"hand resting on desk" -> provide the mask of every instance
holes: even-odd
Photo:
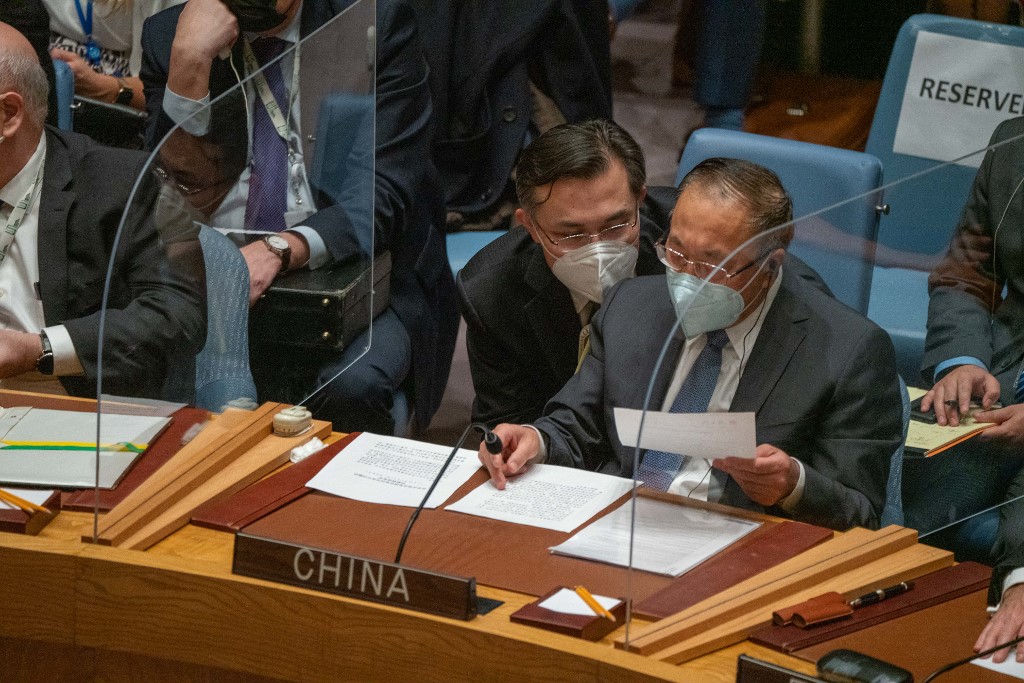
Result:
[[[485,445],[481,444],[479,451],[479,459],[486,468],[495,487],[500,490],[504,490],[507,479],[523,472],[526,466],[540,453],[541,443],[537,432],[534,428],[511,424],[500,424],[492,430],[501,440],[503,447],[501,454],[493,455],[487,451]]]
[[[978,652],[991,648],[1020,636],[1024,636],[1024,584],[1019,584],[1009,588],[1003,592],[999,610],[995,613],[978,638],[973,649]],[[997,663],[1003,662],[1010,654],[1011,648],[1007,648],[992,654],[993,661]],[[1024,643],[1020,643],[1012,649],[1016,649],[1016,658],[1018,662],[1024,662]]]

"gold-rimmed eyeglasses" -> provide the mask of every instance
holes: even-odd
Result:
[[[659,260],[667,267],[676,272],[682,272],[689,267],[693,269],[693,275],[701,279],[706,279],[718,266],[707,262],[691,260],[682,253],[666,245],[664,239],[657,241],[655,247]],[[770,255],[770,250],[759,255],[745,265],[734,271],[730,271],[724,268],[720,268],[715,275],[715,279],[723,279],[727,280],[736,277]]]
[[[611,226],[596,233],[580,233],[556,238],[552,238],[540,225],[534,218],[533,223],[550,243],[560,251],[569,251],[583,247],[595,241],[629,241],[639,221],[639,205],[632,221]]]

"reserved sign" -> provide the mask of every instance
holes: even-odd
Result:
[[[958,164],[978,168],[984,155],[978,154],[960,158],[985,148],[995,128],[1004,120],[1024,114],[1024,48],[920,31],[917,36],[893,146],[894,152],[940,161],[959,159]]]
[[[236,574],[420,611],[447,617],[469,620],[477,615],[476,579],[450,576],[408,567],[295,544],[239,533],[236,537],[232,572]]]

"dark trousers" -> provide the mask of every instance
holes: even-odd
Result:
[[[331,421],[336,432],[366,431],[388,435],[393,434],[395,426],[392,414],[395,393],[401,388],[411,386],[410,378],[412,351],[409,335],[393,310],[389,308],[372,321],[372,326],[358,336],[339,354],[283,354],[254,350],[252,366],[261,401],[272,400],[306,405],[318,419]]]

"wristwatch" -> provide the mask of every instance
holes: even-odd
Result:
[[[281,266],[280,273],[284,273],[289,269],[292,250],[287,240],[279,235],[267,235],[262,238],[262,241],[270,251],[281,259]]]
[[[119,85],[119,90],[115,99],[115,103],[121,105],[130,106],[134,93],[133,89],[127,86],[125,81],[121,78],[116,78]]]
[[[41,331],[40,336],[42,348],[42,352],[36,360],[35,366],[37,371],[44,375],[52,375],[54,371],[54,360],[52,348],[46,333]]]

